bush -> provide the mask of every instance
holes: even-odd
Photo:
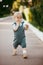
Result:
[[[43,3],[41,2],[40,6],[39,4],[36,6],[35,6],[30,9],[32,13],[33,17],[32,18],[32,22],[30,22],[40,30],[43,31]]]

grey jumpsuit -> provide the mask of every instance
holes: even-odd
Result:
[[[21,45],[22,48],[26,48],[26,42],[25,35],[25,31],[23,26],[24,22],[21,22],[21,26],[19,26],[17,31],[14,31],[14,43],[13,44],[14,48],[17,48],[19,44],[20,45]],[[16,27],[16,21],[13,25],[15,24]]]

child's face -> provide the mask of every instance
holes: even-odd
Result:
[[[21,22],[22,20],[22,16],[19,14],[14,17],[14,18],[16,22]]]

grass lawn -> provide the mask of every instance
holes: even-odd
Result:
[[[31,21],[33,22],[29,22],[38,29],[43,32],[43,26],[41,26],[35,21]]]

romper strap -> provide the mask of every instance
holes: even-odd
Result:
[[[24,22],[24,20],[22,23],[23,26]]]
[[[15,24],[16,26],[16,22],[14,22],[13,25]]]

